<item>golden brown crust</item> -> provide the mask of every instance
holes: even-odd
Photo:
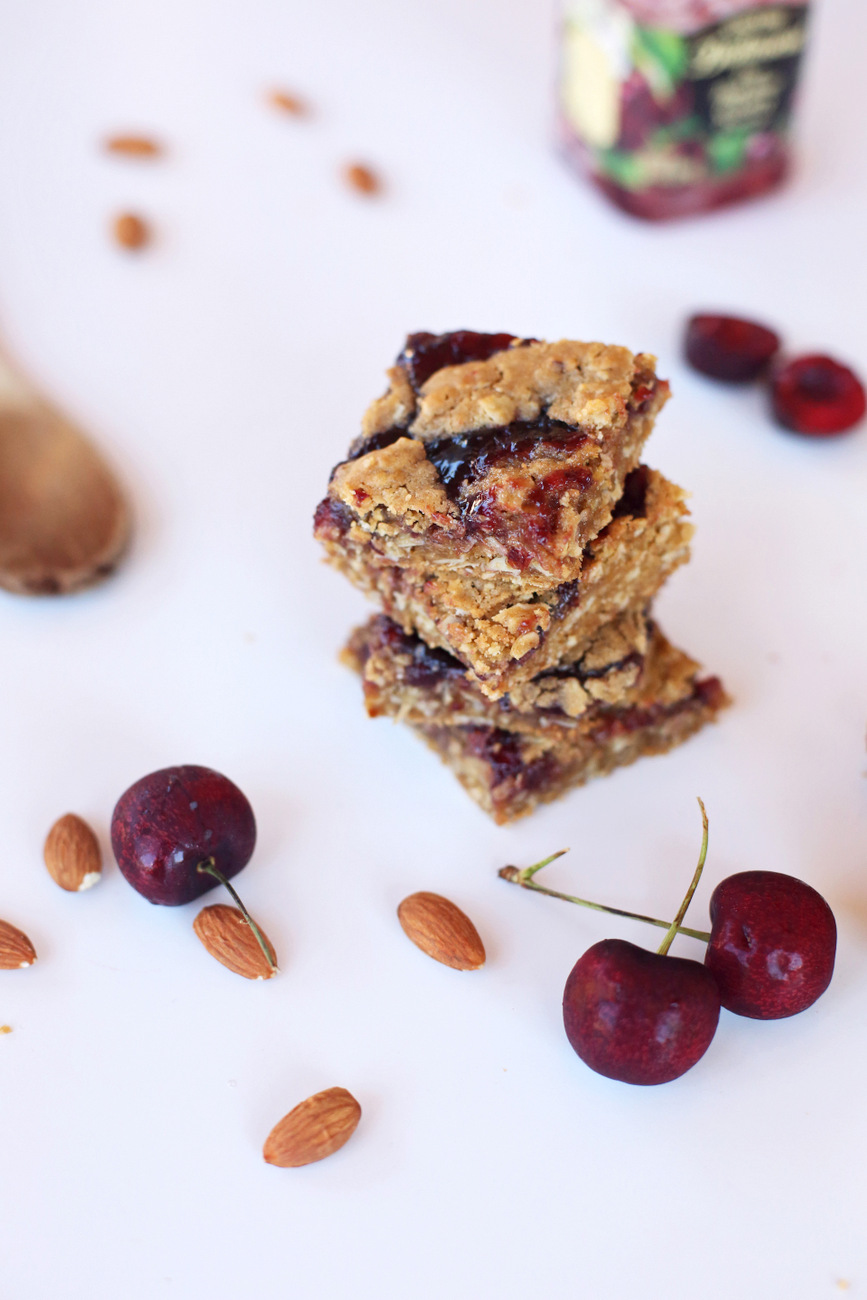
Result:
[[[427,459],[423,445],[409,438],[401,438],[391,445],[340,465],[335,472],[331,485],[331,494],[354,512],[366,528],[389,531],[389,519],[399,521],[413,532],[420,531],[433,522],[446,529],[458,511],[446,494],[434,465]]]
[[[450,436],[482,428],[535,420],[544,412],[551,418],[597,431],[622,427],[626,420],[637,361],[626,348],[562,340],[555,343],[533,343],[494,354],[489,360],[442,368],[422,388],[411,429],[414,436],[424,438]]]
[[[402,367],[398,366],[389,371],[389,391],[370,405],[363,421],[363,434],[368,437],[397,426],[406,427],[413,438],[428,439],[457,435],[484,428],[537,419],[544,410],[551,418],[599,432],[624,425],[636,375],[653,373],[656,359],[647,354],[634,355],[625,347],[565,340],[551,343],[538,342],[512,346],[484,360],[443,367],[429,378],[416,396]]]
[[[395,366],[388,371],[389,387],[385,394],[370,404],[362,420],[362,436],[367,438],[395,427],[407,427],[415,409],[415,394],[403,367]]]

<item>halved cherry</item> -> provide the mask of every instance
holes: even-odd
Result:
[[[776,371],[771,380],[771,397],[773,413],[780,424],[788,429],[807,436],[824,437],[846,432],[860,422],[867,408],[864,386],[852,370],[825,355],[812,354],[794,359]]]
[[[752,381],[761,375],[781,345],[778,335],[766,327],[753,321],[735,317],[715,314],[698,314],[691,317],[687,324],[685,339],[685,357],[693,368],[708,376],[728,382],[741,383]]]

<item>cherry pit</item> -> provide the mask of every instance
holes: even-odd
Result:
[[[849,431],[862,420],[867,410],[867,396],[862,382],[852,370],[825,354],[812,354],[794,358],[784,363],[779,362],[780,337],[772,330],[756,321],[726,315],[694,314],[687,322],[684,344],[685,358],[693,368],[710,377],[729,383],[746,383],[765,378],[769,384],[771,409],[778,423],[788,430],[810,437],[830,437]]]
[[[534,879],[537,873],[566,850],[528,868],[503,867],[498,875],[527,889],[615,915],[636,919],[667,929],[663,942],[655,953],[623,940],[609,939],[592,945],[575,964],[566,982],[563,1001],[564,1026],[570,1044],[582,1060],[599,1074],[631,1084],[652,1085],[677,1079],[701,1059],[715,1035],[721,1008],[745,1017],[763,1020],[785,1018],[809,1008],[832,981],[836,949],[836,923],[830,907],[815,889],[790,875],[765,870],[743,871],[719,882],[710,899],[711,931],[694,930],[681,925],[706,863],[709,823],[700,799],[703,830],[702,844],[695,875],[672,923],[547,889]],[[704,963],[668,955],[669,948],[678,932],[707,942]]]

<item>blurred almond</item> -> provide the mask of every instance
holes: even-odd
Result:
[[[263,1149],[264,1160],[279,1167],[299,1167],[321,1160],[335,1152],[346,1143],[355,1130],[361,1117],[361,1106],[345,1088],[333,1087],[307,1098],[281,1119],[268,1136]]]
[[[441,963],[458,970],[476,970],[484,964],[486,957],[483,943],[472,921],[453,903],[445,897],[429,892],[419,892],[406,897],[398,907],[398,918],[405,933],[422,951]]]
[[[193,923],[194,930],[208,952],[230,970],[249,979],[267,979],[277,973],[277,965],[273,947],[264,932],[260,931],[272,958],[269,963],[253,931],[240,910],[223,904],[216,904],[204,908],[196,917]]]
[[[269,91],[267,98],[269,104],[280,111],[293,116],[305,116],[308,112],[308,107],[305,101],[295,94],[282,90]]]
[[[343,176],[348,185],[357,192],[366,195],[375,195],[380,193],[384,187],[378,175],[368,166],[358,163],[345,165],[343,172]]]
[[[150,137],[132,134],[109,136],[104,142],[105,148],[108,152],[141,159],[153,159],[162,155],[163,147],[159,142]]]
[[[36,961],[36,952],[30,940],[24,933],[5,921],[0,920],[0,969],[16,969],[28,967]]]
[[[69,892],[79,892],[90,888],[101,879],[102,861],[100,848],[93,830],[83,819],[73,813],[67,813],[55,822],[46,839],[44,849],[44,860],[49,872],[56,883]]]
[[[151,232],[147,223],[136,214],[127,212],[120,214],[114,218],[112,225],[115,240],[120,245],[128,250],[135,251],[144,247],[151,241]]]

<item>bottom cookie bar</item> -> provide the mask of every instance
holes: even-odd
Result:
[[[710,722],[729,701],[718,677],[700,678],[698,664],[670,644],[650,619],[636,649],[623,660],[614,657],[597,678],[582,664],[562,669],[554,683],[575,682],[586,694],[578,713],[553,690],[550,677],[542,676],[536,699],[492,702],[467,681],[461,667],[441,650],[434,652],[381,617],[355,632],[343,659],[363,675],[369,712],[404,720],[444,760],[477,803],[499,823],[509,822],[575,787],[646,755],[665,753]],[[615,644],[628,629],[614,621],[609,639]],[[607,687],[594,699],[587,689],[598,685]]]

